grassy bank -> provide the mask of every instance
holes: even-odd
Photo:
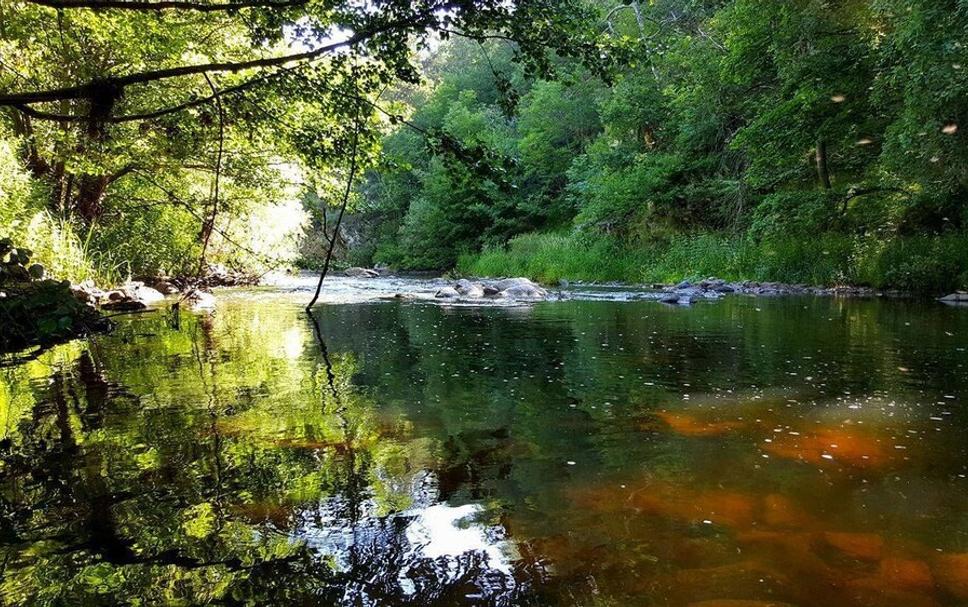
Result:
[[[464,274],[482,276],[526,276],[545,282],[568,280],[622,281],[632,283],[666,283],[714,276],[730,280],[774,281],[815,285],[853,285],[936,294],[968,286],[968,234],[950,234],[941,236],[895,238],[851,237],[833,233],[771,240],[707,233],[688,235],[633,246],[611,238],[558,233],[531,233],[513,239],[507,246],[460,257],[457,270]]]

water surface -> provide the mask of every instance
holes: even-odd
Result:
[[[335,281],[311,320],[303,311],[308,280],[286,285],[222,293],[216,313],[173,317],[162,312],[123,318],[114,334],[68,343],[20,366],[0,370],[0,598],[7,605],[195,604],[288,605],[889,606],[963,606],[968,591],[968,312],[931,303],[903,301],[731,297],[682,309],[648,301],[569,300],[522,306],[478,307],[378,299],[403,289],[426,290],[430,283],[370,282]]]

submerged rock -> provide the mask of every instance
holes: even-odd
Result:
[[[172,283],[165,281],[154,284],[156,285],[153,287],[164,295],[171,295],[179,293],[180,289]]]
[[[961,600],[968,600],[968,553],[938,554],[933,564],[934,575],[939,585],[949,594]]]

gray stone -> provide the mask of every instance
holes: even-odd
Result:
[[[547,297],[547,291],[542,288],[535,285],[515,285],[502,290],[501,295],[506,298],[519,300],[542,299]]]
[[[458,293],[466,297],[479,298],[485,296],[484,287],[479,283],[473,283],[466,279],[461,279],[456,282],[455,288]]]
[[[374,278],[379,277],[380,273],[375,270],[359,267],[351,267],[344,270],[344,274],[349,277],[360,278]]]
[[[216,299],[213,294],[203,291],[195,290],[190,293],[185,299],[190,303],[192,309],[197,310],[210,310],[216,308]]]
[[[147,305],[152,305],[164,300],[164,295],[159,291],[153,288],[145,286],[143,285],[136,285],[132,288],[127,288],[126,290],[129,296],[133,299],[141,302]]]
[[[520,277],[518,278],[508,278],[497,281],[492,285],[500,291],[504,291],[512,287],[520,287],[520,286],[540,289],[542,288],[527,278]]]
[[[445,287],[435,292],[435,298],[446,299],[450,299],[459,298],[460,294],[457,290],[452,287]]]

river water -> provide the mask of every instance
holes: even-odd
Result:
[[[215,313],[170,315],[164,311],[120,318],[116,332],[55,347],[35,360],[0,370],[0,602],[6,605],[537,605],[755,607],[778,606],[958,606],[968,599],[968,311],[925,301],[737,296],[676,308],[648,300],[649,294],[604,289],[567,292],[563,300],[526,305],[475,306],[383,299],[396,293],[432,294],[432,280],[329,280],[312,318],[302,310],[313,284],[306,276],[255,289],[222,291]]]

